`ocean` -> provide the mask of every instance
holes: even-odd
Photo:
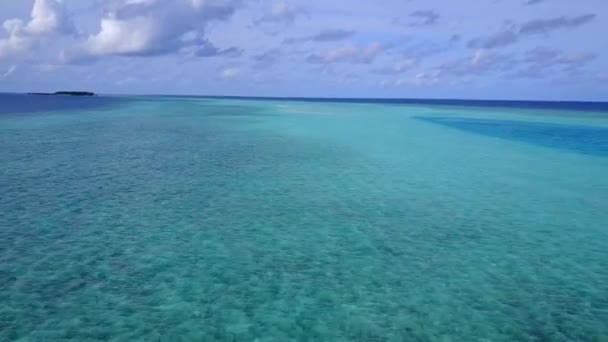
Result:
[[[110,340],[286,341],[606,341],[608,335],[608,103],[423,100],[370,100],[115,96],[100,96],[91,98],[0,94],[0,341]]]

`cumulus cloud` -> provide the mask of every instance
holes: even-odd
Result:
[[[233,57],[241,55],[242,51],[235,47],[219,48],[206,38],[206,28],[213,20],[227,20],[237,8],[242,0],[176,0],[172,1],[156,0],[100,0],[101,17],[98,31],[87,36],[78,33],[61,0],[35,0],[31,13],[31,19],[26,23],[19,19],[6,20],[3,25],[8,34],[8,38],[0,40],[0,58],[9,55],[17,55],[29,51],[44,43],[47,52],[52,50],[49,46],[61,47],[57,55],[62,63],[82,63],[92,61],[104,56],[152,56],[173,53],[201,57],[218,56]]]
[[[509,22],[488,32],[487,22],[501,23],[514,13],[490,13],[486,21],[467,21],[466,31],[458,32],[444,20],[443,13],[450,13],[450,23],[466,22],[466,13],[455,10],[452,1],[434,8],[414,7],[412,1],[392,2],[381,8],[363,4],[353,4],[347,8],[328,1],[274,0],[270,1],[214,0],[5,0],[0,11],[9,20],[0,19],[0,78],[5,89],[12,88],[19,82],[26,85],[37,77],[45,77],[49,80],[87,81],[86,75],[96,75],[94,81],[111,90],[117,83],[133,90],[146,89],[149,78],[145,71],[151,68],[163,68],[164,79],[182,80],[185,87],[207,91],[208,80],[232,79],[236,81],[277,80],[289,69],[290,75],[284,84],[295,88],[312,79],[310,73],[317,73],[328,81],[350,83],[353,79],[348,72],[358,76],[360,85],[377,84],[379,79],[388,78],[393,84],[426,85],[470,79],[476,82],[493,82],[500,78],[555,79],[577,73],[589,78],[605,68],[601,46],[586,38],[593,37],[604,23],[606,11],[588,4],[577,6],[579,12],[566,12]],[[552,2],[545,0],[521,0],[511,9],[523,11],[543,8]],[[529,48],[546,35],[556,36],[567,31],[562,39],[551,39],[552,47]],[[116,65],[121,65],[120,71],[97,77]],[[83,68],[71,64],[99,61]],[[391,26],[391,16],[401,16],[395,23],[400,27]],[[24,13],[14,20],[7,13]],[[383,14],[389,23],[375,20]],[[184,77],[197,72],[201,77]],[[315,83],[309,83],[307,89],[314,89]],[[209,62],[201,58],[215,57]],[[223,89],[231,89],[226,81]],[[22,12],[29,5],[30,13]]]
[[[106,0],[104,13],[100,25],[100,31],[89,36],[84,46],[85,53],[96,55],[154,56],[183,50],[198,56],[206,56],[230,53],[234,52],[219,49],[213,46],[204,36],[206,27],[211,20],[226,20],[232,15],[240,1],[236,0],[176,0],[169,2],[162,0],[133,0],[111,1]]]
[[[545,19],[537,19],[526,22],[519,27],[513,26],[501,31],[489,35],[476,38],[469,41],[468,46],[472,48],[490,49],[502,47],[514,44],[524,37],[539,34],[546,34],[556,30],[574,28],[581,26],[592,21],[597,16],[594,14],[586,14],[574,17],[561,17]]]
[[[54,36],[65,35],[69,35],[75,33],[74,25],[71,19],[68,15],[63,4],[60,0],[35,0],[31,12],[29,21],[25,22],[20,19],[8,19],[3,23],[3,27],[7,33],[7,38],[0,40],[0,58],[25,53],[31,53],[35,47],[39,46],[46,38]]]
[[[26,31],[32,34],[37,34],[60,33],[69,34],[74,32],[74,27],[73,23],[66,13],[66,11],[62,1],[58,0],[36,0],[34,3],[31,14],[31,19],[26,28]]]
[[[4,22],[3,27],[8,32],[8,37],[4,39],[0,39],[0,58],[20,53],[29,49],[35,42],[33,38],[25,33],[23,29],[23,21],[16,19],[11,19]]]
[[[290,24],[294,22],[299,16],[307,15],[307,11],[301,8],[291,4],[284,1],[276,3],[271,7],[260,17],[254,21],[254,25],[269,24]]]
[[[391,48],[391,45],[378,42],[374,42],[366,45],[361,45],[349,44],[323,52],[319,54],[313,54],[307,57],[307,62],[314,64],[347,63],[358,64],[369,64],[373,62],[376,57]]]

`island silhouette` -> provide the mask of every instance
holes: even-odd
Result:
[[[57,91],[53,93],[35,92],[27,93],[30,95],[55,95],[74,96],[95,96],[96,94],[92,92],[82,91]]]

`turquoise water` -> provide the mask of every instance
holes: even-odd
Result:
[[[608,337],[608,113],[565,110],[425,105],[421,104],[302,102],[297,101],[173,98],[106,99],[92,105],[87,99],[66,98],[47,106],[18,105],[34,98],[4,96],[0,119],[0,341],[108,340],[293,341],[605,341]]]

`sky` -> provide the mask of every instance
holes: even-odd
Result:
[[[0,92],[86,90],[110,94],[161,94],[321,97],[458,98],[470,99],[574,100],[608,101],[608,15],[608,1],[602,0],[279,0],[0,0]]]

